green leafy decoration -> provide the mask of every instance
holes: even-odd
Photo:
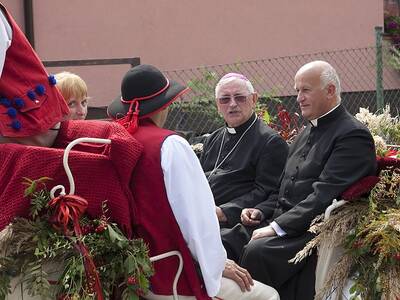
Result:
[[[50,178],[43,177],[36,180],[24,178],[24,184],[28,186],[25,192],[31,199],[31,211],[30,218],[17,218],[6,228],[7,234],[0,240],[0,248],[5,250],[0,257],[0,300],[12,292],[10,282],[13,277],[17,277],[30,296],[38,296],[44,299],[96,299],[96,295],[88,283],[86,276],[83,257],[75,245],[78,240],[84,243],[89,250],[98,271],[105,299],[113,299],[118,296],[127,299],[139,299],[139,295],[145,294],[149,288],[149,279],[154,271],[148,255],[148,249],[142,239],[127,239],[117,225],[110,222],[106,216],[108,210],[105,200],[102,205],[103,214],[97,219],[92,220],[84,215],[79,221],[84,234],[82,237],[66,236],[51,224],[51,213],[47,204],[50,199],[49,193],[45,187],[45,182]]]

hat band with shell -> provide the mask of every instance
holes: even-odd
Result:
[[[122,103],[130,104],[129,109],[127,113],[124,117],[117,119],[116,122],[122,125],[126,128],[128,132],[133,133],[137,130],[140,109],[139,108],[139,101],[147,100],[155,97],[161,94],[169,88],[170,84],[168,78],[164,78],[166,79],[166,84],[163,88],[156,92],[152,94],[147,96],[134,98],[127,100],[123,99],[121,95],[121,99],[120,99]]]

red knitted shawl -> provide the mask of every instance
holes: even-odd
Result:
[[[69,190],[69,183],[62,164],[63,149],[73,140],[80,137],[91,137],[108,138],[112,140],[111,145],[91,144],[78,145],[70,152],[69,163],[75,182],[75,193],[88,201],[88,212],[92,217],[101,215],[101,202],[107,200],[111,220],[118,223],[130,238],[132,233],[133,216],[131,207],[133,199],[129,187],[131,175],[142,150],[142,145],[127,133],[123,127],[117,124],[99,121],[70,121],[62,123],[58,137],[53,148],[38,147],[15,144],[0,144],[0,229],[4,228],[15,216],[27,216],[29,209],[29,200],[23,197],[25,187],[22,183],[24,177],[35,179],[46,176],[54,179],[47,184],[48,189],[59,184],[65,185],[67,194]]]

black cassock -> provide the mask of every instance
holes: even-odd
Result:
[[[267,220],[276,222],[287,234],[282,237],[263,238],[249,242],[253,229],[238,225],[229,230],[223,229],[222,234],[223,241],[230,258],[240,260],[240,264],[248,270],[254,278],[277,289],[283,300],[290,299],[312,299],[314,294],[316,254],[296,265],[287,263],[313,236],[307,231],[312,220],[326,209],[335,198],[339,198],[341,193],[353,183],[365,176],[374,175],[376,170],[376,162],[374,142],[372,137],[367,128],[359,122],[341,105],[327,115],[319,119],[316,127],[309,124],[289,147],[289,155],[281,181],[279,191],[272,193],[268,199],[255,207],[262,210]]]
[[[222,209],[228,220],[227,224],[220,224],[224,227],[231,227],[240,222],[240,214],[243,208],[253,207],[265,200],[270,194],[277,189],[286,160],[288,152],[288,146],[278,133],[270,128],[254,114],[245,123],[235,129],[235,133],[229,133],[226,127],[220,128],[209,136],[205,141],[200,161],[213,193],[216,205]]]

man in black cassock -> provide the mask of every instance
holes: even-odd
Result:
[[[216,211],[221,227],[231,227],[240,222],[240,214],[245,207],[253,207],[266,199],[278,186],[280,177],[285,164],[288,152],[288,146],[278,133],[273,130],[257,117],[254,110],[258,97],[251,83],[243,74],[229,73],[222,77],[215,89],[217,107],[219,112],[223,115],[226,125],[212,133],[206,140],[203,147],[203,152],[200,160],[214,196],[216,207]]]
[[[277,289],[282,299],[313,299],[314,294],[316,257],[315,253],[298,264],[287,263],[313,236],[307,231],[312,220],[329,206],[334,198],[338,198],[344,190],[362,177],[375,174],[376,164],[374,141],[368,129],[349,114],[340,102],[340,83],[337,73],[331,65],[322,61],[314,61],[301,67],[295,77],[295,88],[297,92],[297,98],[303,117],[310,122],[290,146],[288,159],[281,180],[279,190],[272,194],[262,203],[252,208],[244,209],[241,215],[242,223],[247,226],[238,225],[222,233],[224,245],[230,258],[237,261],[250,272],[254,278]]]

